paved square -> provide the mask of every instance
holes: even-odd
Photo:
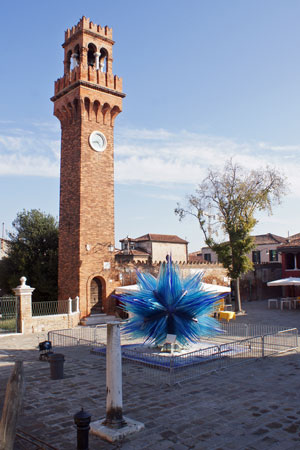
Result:
[[[123,391],[124,415],[145,424],[145,429],[117,445],[109,444],[94,436],[90,436],[90,449],[128,449],[179,450],[184,449],[235,450],[300,449],[300,360],[297,351],[283,355],[259,360],[253,363],[238,365],[211,375],[204,375],[195,381],[185,383],[180,386],[170,387],[149,376],[146,368],[128,363],[123,366]],[[93,422],[105,416],[105,359],[90,354],[87,347],[64,349],[65,359],[65,379],[51,381],[49,363],[38,361],[37,336],[24,336],[0,337],[0,395],[1,409],[7,380],[15,358],[24,360],[26,384],[23,411],[19,419],[18,428],[45,441],[58,449],[76,449],[76,432],[72,416],[83,407],[91,413]],[[259,322],[293,327],[300,325],[300,310],[268,310],[266,301],[245,303],[246,316],[238,317],[237,321],[248,323]]]

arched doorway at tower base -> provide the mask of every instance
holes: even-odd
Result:
[[[100,314],[106,312],[104,311],[105,289],[105,281],[103,278],[99,277],[95,277],[91,280],[90,289],[90,314]]]

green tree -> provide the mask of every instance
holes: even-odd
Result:
[[[24,210],[18,213],[16,218],[13,222],[14,231],[9,234],[10,241],[8,257],[3,258],[0,262],[0,286],[5,290],[10,290],[20,284],[20,276],[26,276],[28,283],[35,288],[33,295],[33,300],[57,300],[57,294],[58,252],[58,224],[55,218],[38,210],[34,209],[29,211]]]
[[[239,277],[253,268],[253,264],[247,256],[254,246],[254,242],[250,234],[257,222],[254,214],[260,211],[266,211],[272,215],[272,205],[280,202],[287,189],[286,178],[277,171],[268,167],[264,169],[248,171],[229,160],[221,171],[209,169],[206,177],[198,187],[195,194],[187,197],[187,207],[182,207],[178,203],[174,213],[182,220],[185,216],[190,215],[196,218],[204,235],[206,244],[217,253],[219,261],[224,265],[235,285],[235,311],[242,312],[239,284]]]

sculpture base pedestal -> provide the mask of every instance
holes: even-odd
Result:
[[[131,434],[133,434],[143,429],[144,428],[144,424],[140,422],[131,419],[127,417],[123,417],[126,423],[127,424],[120,428],[111,428],[105,425],[103,425],[104,419],[90,423],[90,433],[99,437],[109,442],[114,442],[119,441]]]

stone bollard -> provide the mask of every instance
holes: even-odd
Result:
[[[122,362],[120,340],[120,323],[107,323],[107,330],[106,369],[106,390],[107,394],[106,403],[106,418],[103,424],[109,427],[120,428],[126,424],[125,420],[123,418],[122,407],[123,409],[122,388]]]
[[[118,441],[133,433],[140,431],[144,428],[144,424],[123,416],[122,410],[123,406],[122,393],[122,360],[120,340],[120,322],[111,322],[107,324],[106,369],[106,415],[105,419],[99,420],[91,424],[91,433],[100,437],[110,442]]]
[[[91,419],[91,415],[82,409],[74,415],[74,421],[77,428],[77,450],[88,450],[89,448],[89,434],[90,426],[89,426]]]
[[[62,354],[54,353],[49,356],[50,368],[50,378],[53,380],[63,379],[64,377],[64,355]]]

